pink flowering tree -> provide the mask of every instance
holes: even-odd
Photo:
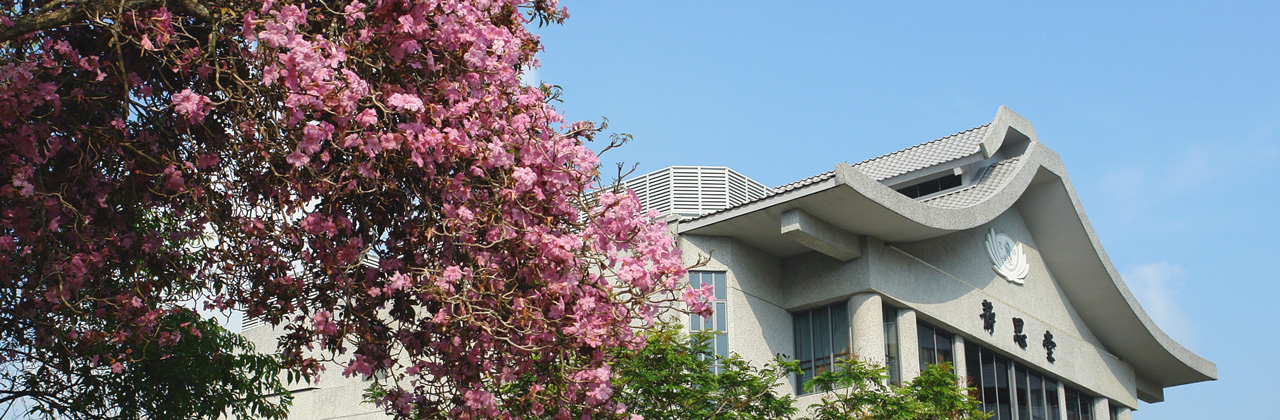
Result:
[[[0,0],[0,343],[1,401],[19,401],[51,417],[212,418],[229,411],[240,417],[281,417],[282,403],[262,396],[280,391],[273,368],[310,381],[332,361],[347,375],[376,378],[378,404],[399,418],[627,417],[626,408],[611,399],[611,349],[643,346],[639,330],[673,305],[706,313],[706,290],[687,290],[678,253],[664,226],[642,211],[631,193],[598,190],[597,156],[586,145],[600,129],[589,123],[567,123],[549,104],[551,88],[520,86],[518,74],[534,66],[541,46],[525,25],[561,21],[568,15],[551,0],[22,0]],[[275,357],[258,356],[214,323],[200,321],[184,304],[200,298],[223,310],[239,310],[284,330]],[[120,393],[124,377],[137,387],[173,375],[176,391]],[[205,360],[224,361],[212,376]]]

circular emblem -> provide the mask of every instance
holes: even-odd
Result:
[[[993,270],[1007,280],[1017,284],[1024,284],[1024,280],[1029,270],[1029,266],[1026,260],[1026,255],[1023,250],[1022,245],[1003,233],[997,233],[990,228],[986,240],[986,247],[990,258],[993,264]]]

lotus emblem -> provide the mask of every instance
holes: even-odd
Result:
[[[989,229],[985,244],[995,272],[1009,281],[1018,284],[1024,284],[1024,280],[1029,271],[1029,267],[1022,245],[1003,233],[996,233],[993,229]]]

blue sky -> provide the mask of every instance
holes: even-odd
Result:
[[[562,0],[572,15],[565,25],[540,29],[546,50],[536,78],[565,88],[561,109],[569,119],[609,119],[612,131],[634,134],[636,141],[602,159],[639,163],[641,173],[672,165],[724,165],[773,187],[831,169],[839,161],[855,162],[990,122],[1000,104],[1031,120],[1041,141],[1061,155],[1075,188],[1109,256],[1145,308],[1172,337],[1219,365],[1219,381],[1166,389],[1167,402],[1139,407],[1135,419],[1259,418],[1271,412],[1280,388],[1280,369],[1270,358],[1280,353],[1275,309],[1280,290],[1270,264],[1280,256],[1280,220],[1276,211],[1280,173],[1280,7],[1262,2],[1049,4],[998,2],[878,2],[872,3],[604,1]]]

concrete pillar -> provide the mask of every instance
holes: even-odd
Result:
[[[861,293],[851,297],[848,304],[851,318],[850,323],[852,331],[852,353],[861,360],[881,365],[885,363],[884,357],[885,347],[883,328],[883,317],[882,298],[876,293]]]
[[[906,383],[918,376],[920,372],[919,359],[919,347],[917,335],[917,313],[911,309],[899,309],[897,320],[899,351],[899,363],[902,382]]]
[[[1094,420],[1114,420],[1110,418],[1109,402],[1107,398],[1103,397],[1093,398],[1093,407]]]
[[[1113,420],[1132,420],[1130,408],[1126,407],[1118,407],[1116,411],[1118,415]]]
[[[952,349],[954,361],[954,371],[958,378],[957,384],[963,389],[968,387],[967,376],[967,368],[965,347],[965,341],[960,335],[953,335]]]

